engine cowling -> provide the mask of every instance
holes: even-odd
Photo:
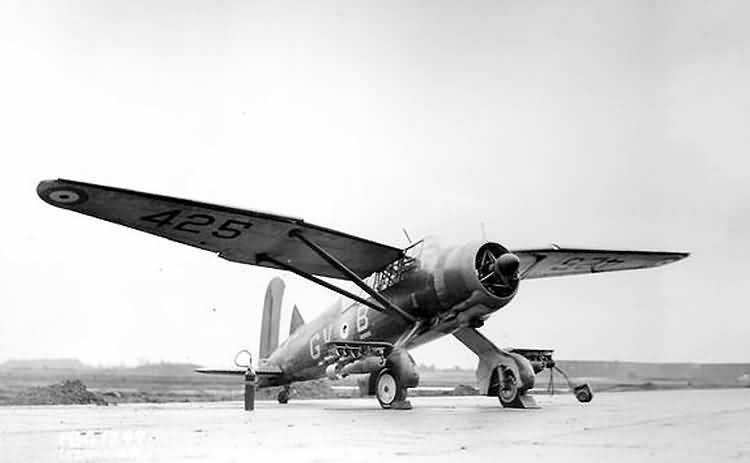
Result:
[[[433,274],[432,282],[435,292],[443,310],[451,310],[463,311],[480,304],[491,311],[499,309],[508,303],[515,295],[518,288],[518,273],[520,262],[518,258],[499,243],[491,242],[479,242],[442,250],[427,254],[422,267]]]

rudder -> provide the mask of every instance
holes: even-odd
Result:
[[[280,277],[275,277],[269,283],[266,291],[263,310],[259,354],[259,360],[267,359],[278,346],[279,338],[281,308],[285,286],[283,281]]]

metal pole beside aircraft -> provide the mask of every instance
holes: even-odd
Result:
[[[244,406],[246,411],[253,411],[254,409],[255,396],[256,382],[256,374],[249,365],[246,371],[244,377]]]
[[[248,350],[244,349],[235,354],[234,362],[236,366],[246,368],[244,375],[244,407],[246,411],[253,411],[254,409],[256,385],[256,378],[257,376],[252,367],[252,355]],[[239,360],[241,355],[247,355],[247,364],[241,363]]]

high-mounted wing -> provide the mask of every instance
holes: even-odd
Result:
[[[602,250],[552,248],[548,249],[515,250],[511,251],[520,259],[519,279],[528,279],[627,270],[655,267],[678,261],[688,256],[690,253],[675,252],[628,251],[624,250]]]
[[[381,270],[402,256],[402,250],[308,223],[300,219],[164,196],[68,180],[59,179],[43,181],[38,185],[37,192],[44,201],[54,206],[92,216],[216,253],[221,257],[234,262],[278,268],[273,262],[257,260],[259,255],[266,255],[312,274],[325,277],[344,278],[342,274],[323,260],[302,242],[290,236],[291,231],[301,232],[336,257],[361,278]]]

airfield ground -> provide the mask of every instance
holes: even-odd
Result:
[[[315,461],[350,462],[367,461],[555,461],[680,461],[750,461],[750,388],[600,393],[588,406],[577,403],[571,395],[539,396],[540,410],[509,410],[500,408],[496,399],[484,397],[420,397],[412,399],[413,411],[382,411],[373,399],[305,400],[282,405],[269,401],[260,401],[253,413],[244,412],[239,402],[147,404],[123,404],[108,407],[86,406],[22,406],[0,407],[0,462],[39,461]]]

